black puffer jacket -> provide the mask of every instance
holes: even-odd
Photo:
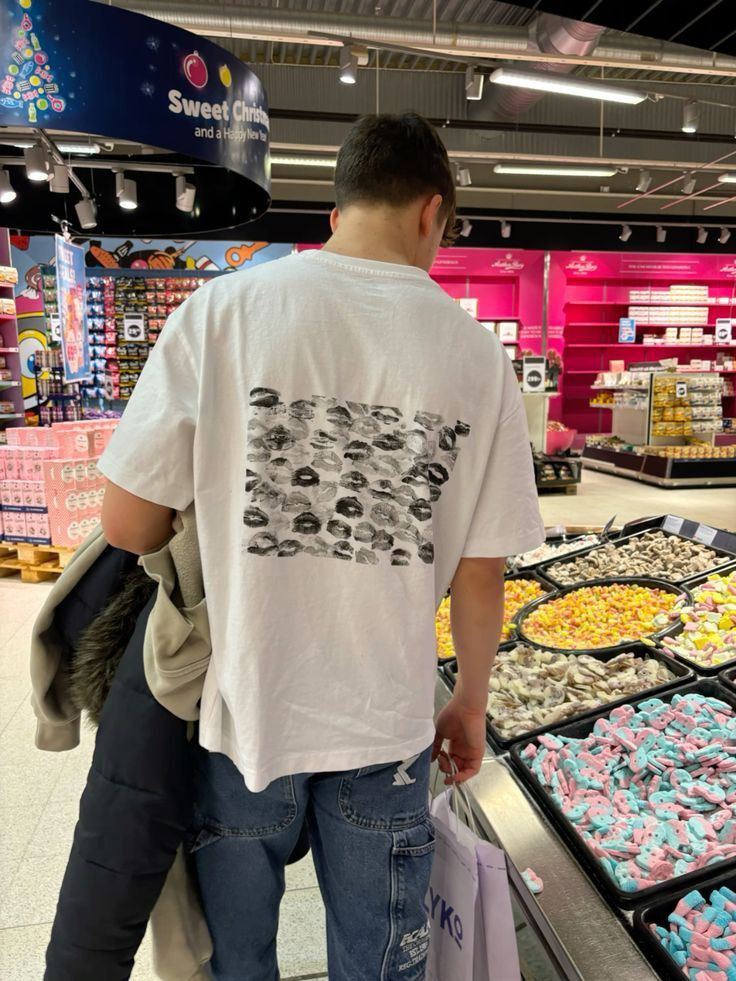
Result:
[[[153,908],[190,825],[194,803],[187,723],[172,714],[155,700],[146,681],[143,662],[144,636],[155,596],[139,590],[132,593],[142,605],[139,615],[121,617],[121,622],[134,625],[123,654],[101,712],[93,760],[80,804],[80,814],[61,890],[48,951],[44,981],[127,981]],[[54,623],[64,636],[70,652],[78,646],[81,635],[115,599],[137,563],[137,558],[108,546],[57,609]],[[291,859],[295,861],[304,856],[309,847],[304,839]],[[110,646],[121,646],[120,636]]]
[[[139,613],[102,710],[93,760],[80,804],[80,814],[60,895],[47,956],[46,981],[122,981],[128,979],[152,909],[191,820],[193,798],[186,724],[154,701],[145,679],[142,652],[147,620],[154,603],[153,582],[146,603]],[[108,547],[57,610],[56,625],[73,651],[81,636],[116,595],[136,564],[138,558]]]

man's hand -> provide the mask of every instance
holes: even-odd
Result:
[[[486,750],[486,719],[484,710],[468,709],[454,697],[440,713],[436,722],[436,735],[433,748],[433,760],[438,759],[440,768],[446,775],[445,784],[461,783],[478,773]],[[454,774],[446,754],[441,752],[444,740],[449,741],[449,756],[459,771]]]

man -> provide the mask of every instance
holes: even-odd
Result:
[[[458,783],[477,773],[484,753],[487,683],[502,624],[504,556],[534,548],[543,540],[523,407],[512,365],[497,341],[428,278],[439,245],[455,224],[454,182],[446,151],[433,128],[417,115],[364,117],[351,131],[337,158],[332,236],[325,247],[224,278],[200,290],[170,318],[101,466],[110,482],[102,521],[110,543],[139,553],[157,547],[170,533],[172,512],[195,501],[214,651],[202,698],[197,778],[200,819],[194,849],[204,907],[214,939],[213,974],[218,981],[274,981],[277,976],[275,941],[286,862],[306,822],[327,914],[329,970],[334,981],[414,981],[423,977],[428,940],[425,900],[434,842],[427,807],[430,758],[447,739]],[[450,585],[459,677],[454,697],[433,725],[436,607]]]

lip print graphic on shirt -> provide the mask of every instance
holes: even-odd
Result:
[[[453,426],[439,414],[423,411],[404,414],[399,408],[348,401],[322,396],[284,401],[280,392],[267,386],[251,390],[243,519],[246,552],[255,556],[290,558],[301,554],[367,565],[387,564],[396,567],[434,563],[432,509],[451,477],[463,442],[470,434],[470,425],[458,420]]]

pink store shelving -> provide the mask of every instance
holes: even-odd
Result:
[[[708,333],[714,333],[716,318],[736,318],[736,262],[732,256],[672,254],[552,252],[549,302],[552,344],[561,344],[565,367],[562,379],[561,412],[565,423],[583,433],[604,433],[610,431],[610,410],[590,406],[591,388],[599,371],[608,369],[611,360],[623,361],[627,367],[632,363],[677,356],[681,364],[697,358],[715,361],[718,353],[736,354],[736,344],[643,343],[643,334],[664,338],[668,323],[637,323],[636,343],[619,343],[619,319],[628,316],[630,307],[651,308],[698,307],[697,323],[676,326],[698,326]],[[632,289],[639,297],[649,289],[657,298],[668,286],[708,286],[709,301],[645,299],[630,299]],[[736,405],[731,394],[724,403],[724,416],[735,416]],[[736,378],[736,371],[723,372],[724,377]]]

